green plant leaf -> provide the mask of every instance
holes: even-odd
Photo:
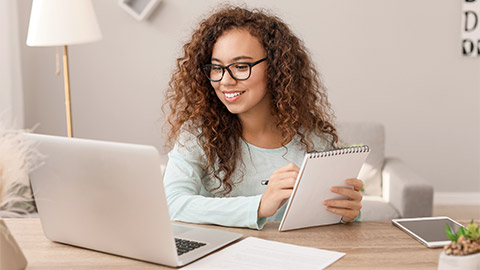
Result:
[[[453,231],[451,227],[447,224],[446,225],[446,233],[450,240],[454,242],[456,242],[458,238],[456,234]]]
[[[460,227],[457,233],[457,240],[458,238],[458,237],[462,235],[465,236],[465,229],[462,225],[462,227]]]
[[[465,233],[465,237],[471,240],[476,241],[480,238],[480,227],[474,223],[474,222],[473,218],[470,223],[463,233]]]

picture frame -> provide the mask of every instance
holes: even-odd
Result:
[[[152,13],[155,8],[160,2],[162,0],[119,0],[118,5],[137,20],[141,21],[147,18]]]

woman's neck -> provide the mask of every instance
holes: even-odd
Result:
[[[251,144],[261,148],[269,149],[273,149],[281,147],[283,139],[281,135],[281,131],[277,127],[275,123],[274,119],[269,110],[260,114],[258,112],[254,115],[238,115],[242,126],[242,136],[245,141]]]

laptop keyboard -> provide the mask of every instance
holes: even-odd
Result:
[[[183,239],[175,238],[176,248],[177,246],[177,252],[178,256],[203,246],[207,244],[205,243],[188,240]]]

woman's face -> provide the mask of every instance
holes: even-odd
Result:
[[[221,81],[211,83],[218,97],[231,113],[240,115],[257,115],[257,113],[265,113],[265,110],[269,111],[271,99],[266,87],[267,83],[266,76],[266,60],[252,67],[250,77],[246,80],[234,80],[226,69]],[[225,32],[219,37],[213,47],[211,63],[226,66],[233,63],[240,62],[247,62],[252,63],[264,58],[266,54],[264,49],[258,39],[250,34],[247,30],[241,29],[233,29]]]

